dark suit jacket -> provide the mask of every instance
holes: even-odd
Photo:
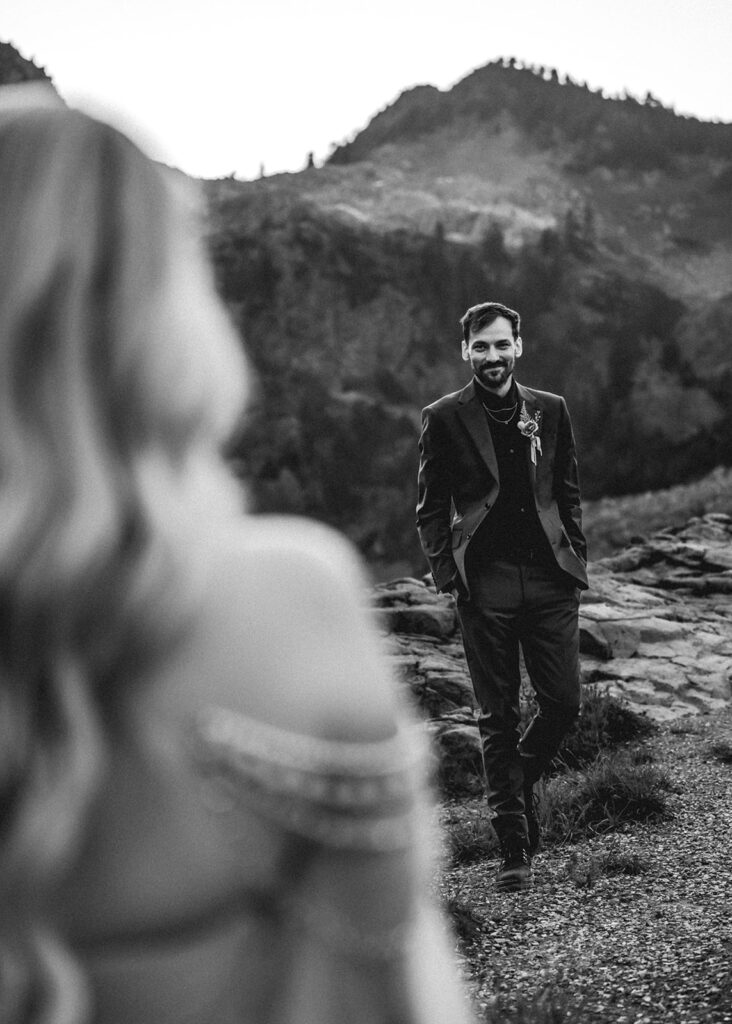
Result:
[[[497,460],[485,413],[472,380],[464,389],[443,397],[423,410],[418,483],[417,525],[422,546],[429,562],[437,590],[447,589],[458,573],[467,590],[465,562],[470,542],[496,500],[500,486]],[[576,578],[578,587],[587,589],[586,542],[583,533],[575,444],[567,407],[563,397],[523,387],[517,383],[520,401],[525,403],[530,416],[541,409],[539,434],[542,450],[534,467],[527,447],[527,458],[538,515],[559,567]]]

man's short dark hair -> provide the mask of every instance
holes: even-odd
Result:
[[[510,321],[514,340],[519,336],[520,328],[520,314],[499,302],[488,301],[470,307],[459,321],[462,327],[464,339],[467,345],[471,333],[479,331],[493,322],[499,317],[503,317]]]

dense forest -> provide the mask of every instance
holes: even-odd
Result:
[[[525,349],[517,374],[524,383],[567,395],[581,456],[583,486],[587,497],[646,490],[689,479],[727,460],[732,449],[732,362],[726,348],[732,321],[732,297],[691,311],[678,298],[608,267],[593,246],[592,226],[569,214],[560,230],[546,230],[518,251],[508,252],[499,227],[493,224],[477,247],[453,243],[438,229],[431,237],[408,232],[376,233],[327,218],[306,203],[252,217],[255,228],[244,229],[240,198],[233,209],[219,208],[211,243],[219,287],[242,331],[259,383],[248,427],[231,452],[252,484],[259,508],[309,513],[345,529],[373,562],[421,564],[413,526],[419,409],[445,392],[461,387],[470,377],[460,358],[459,315],[473,302],[494,296],[522,311]]]

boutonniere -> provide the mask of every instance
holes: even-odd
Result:
[[[525,401],[523,401],[521,407],[519,418],[517,426],[522,435],[530,439],[531,445],[530,454],[532,463],[536,465],[537,459],[542,453],[541,441],[539,435],[542,414],[541,410],[536,410],[533,416],[530,416]]]

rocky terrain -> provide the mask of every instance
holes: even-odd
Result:
[[[655,774],[666,810],[607,830],[601,826],[572,841],[549,842],[534,862],[534,888],[520,895],[495,892],[496,859],[488,855],[452,865],[440,878],[440,893],[457,911],[463,939],[458,951],[482,1023],[489,1024],[732,1024],[732,927],[729,914],[729,865],[732,854],[732,810],[729,799],[732,764],[732,708],[664,724],[643,744],[644,763],[635,767]],[[449,803],[441,814],[447,828],[470,821],[469,837],[489,828],[482,798]],[[561,780],[548,782],[549,791]]]
[[[579,616],[582,683],[601,687],[659,723],[729,707],[732,690],[732,518],[722,512],[691,519],[685,526],[661,530],[590,566],[591,589],[583,593]],[[377,586],[372,596],[382,625],[388,634],[390,656],[397,671],[424,712],[440,753],[443,778],[455,789],[466,791],[479,787],[480,753],[472,690],[464,658],[453,599],[436,593],[431,584],[419,579],[405,578]]]

